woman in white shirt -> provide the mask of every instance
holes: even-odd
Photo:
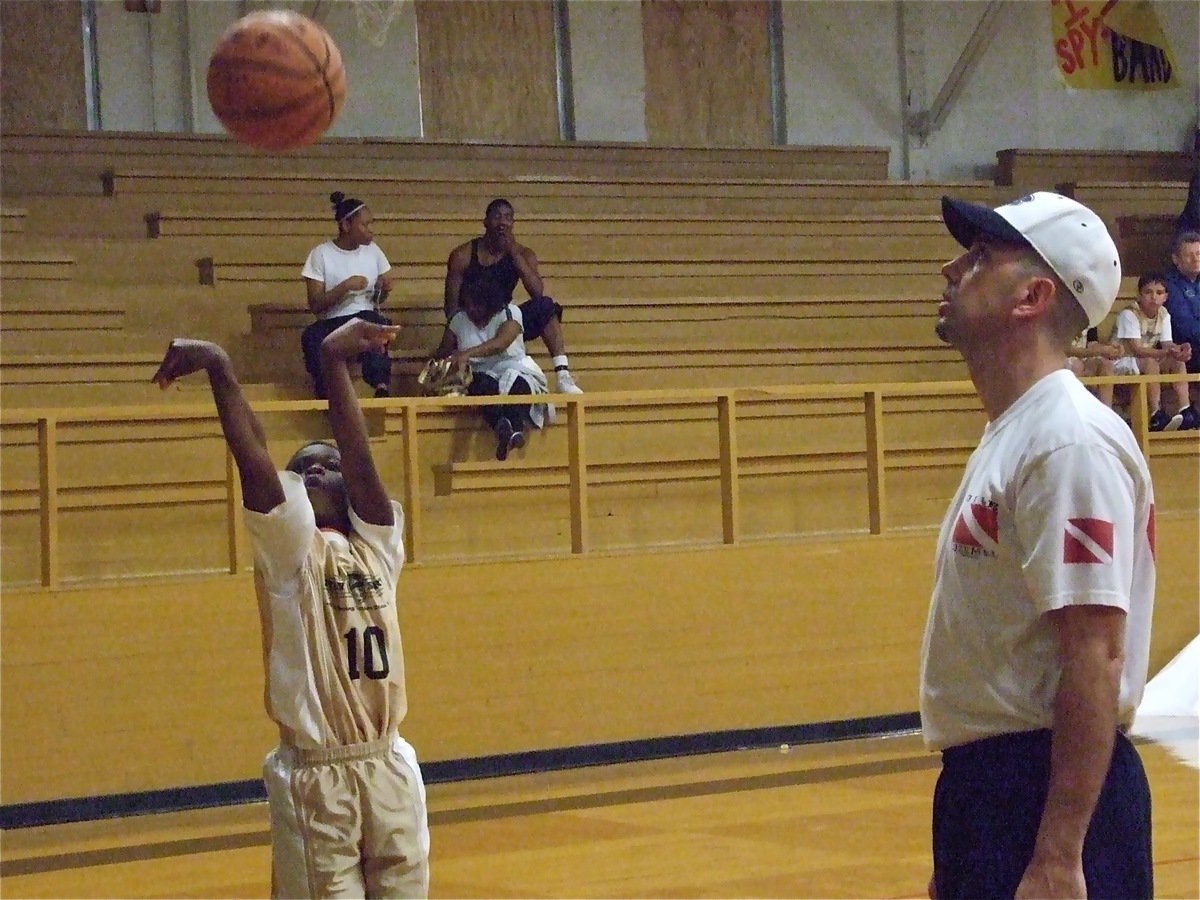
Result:
[[[436,358],[450,358],[456,366],[469,362],[474,375],[466,393],[471,396],[526,395],[548,393],[547,379],[540,366],[525,352],[522,315],[519,307],[511,303],[501,286],[488,277],[463,286],[460,295],[460,308],[447,323]],[[504,461],[510,450],[524,446],[526,426],[542,427],[548,414],[545,404],[481,406],[482,417],[497,435],[496,459]]]
[[[306,369],[311,377],[317,398],[325,398],[325,390],[320,367],[320,346],[325,337],[353,318],[361,318],[382,325],[392,324],[378,310],[391,290],[390,263],[373,240],[371,211],[361,200],[346,197],[342,192],[333,192],[330,197],[338,230],[336,237],[319,245],[310,252],[302,272],[306,286],[308,307],[318,318],[302,334],[301,343]],[[373,388],[376,397],[387,397],[390,392],[391,360],[384,348],[362,354],[359,358],[363,380]]]

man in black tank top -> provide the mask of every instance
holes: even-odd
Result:
[[[559,393],[581,393],[570,372],[562,326],[562,306],[544,294],[536,255],[531,249],[516,242],[513,231],[514,211],[511,203],[504,199],[495,199],[488,205],[483,222],[484,234],[456,247],[448,258],[445,284],[444,307],[448,321],[460,310],[459,297],[464,285],[487,279],[501,286],[510,302],[518,281],[523,283],[530,299],[520,305],[525,343],[541,337],[549,351],[556,374],[556,387]]]

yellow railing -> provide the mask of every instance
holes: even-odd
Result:
[[[972,383],[961,382],[819,385],[726,389],[687,389],[555,395],[552,400],[565,411],[567,434],[567,470],[571,553],[584,554],[594,551],[589,535],[588,408],[636,408],[690,405],[714,408],[720,485],[721,540],[734,545],[741,539],[739,432],[739,403],[778,400],[851,400],[862,403],[867,507],[866,532],[877,535],[888,530],[888,515],[884,415],[888,403],[901,397],[975,396]],[[51,589],[60,584],[59,500],[61,475],[58,455],[60,426],[66,423],[150,423],[161,420],[216,420],[216,409],[211,404],[8,410],[0,414],[0,426],[36,426],[40,541],[40,584]],[[529,402],[527,397],[401,398],[361,401],[365,411],[379,410],[402,419],[401,451],[408,559],[417,563],[425,557],[422,522],[420,420],[423,415],[460,407]],[[246,570],[240,486],[232,456],[227,451],[224,478],[229,573]],[[1178,381],[1178,376],[1086,378],[1088,384],[1127,384],[1131,390],[1131,422],[1136,441],[1148,458],[1150,453],[1146,389],[1149,383]],[[260,413],[323,411],[324,401],[260,401],[251,405]]]

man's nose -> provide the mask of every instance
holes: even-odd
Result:
[[[963,259],[967,255],[964,253],[954,259],[947,262],[942,266],[941,271],[944,277],[951,282],[955,281],[961,273]]]

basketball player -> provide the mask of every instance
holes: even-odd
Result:
[[[448,258],[443,307],[448,322],[461,308],[460,292],[464,284],[489,277],[502,287],[510,301],[519,280],[531,298],[520,306],[523,322],[523,334],[526,344],[541,337],[549,351],[555,371],[556,390],[561,393],[582,393],[570,371],[561,322],[563,307],[544,294],[536,255],[531,249],[516,242],[513,232],[514,210],[509,200],[498,198],[488,204],[483,222],[484,234],[456,247]]]
[[[280,728],[280,744],[266,759],[264,771],[272,823],[272,895],[276,897],[426,897],[428,890],[428,830],[423,782],[413,750],[396,732],[407,706],[401,643],[396,610],[396,583],[403,561],[403,510],[387,496],[371,456],[365,424],[353,390],[346,360],[385,347],[399,329],[355,318],[324,339],[320,355],[329,393],[329,419],[338,446],[317,442],[300,447],[282,473],[274,470],[262,427],[246,401],[225,352],[214,343],[173,340],[153,380],[164,388],[177,378],[203,369],[208,375],[226,440],[239,469],[248,531],[255,553],[255,575],[264,644],[267,712]]]
[[[1042,191],[995,209],[943,198],[943,221],[966,252],[942,268],[946,283],[936,331],[962,353],[989,420],[941,528],[935,567],[935,583],[922,654],[921,717],[926,744],[942,752],[943,766],[933,801],[933,897],[1152,897],[1150,794],[1139,756],[1125,734],[1142,695],[1147,669],[1154,586],[1154,499],[1148,467],[1128,427],[1064,368],[1065,352],[1075,335],[1106,318],[1118,291],[1121,274],[1117,251],[1101,219],[1073,200]]]

